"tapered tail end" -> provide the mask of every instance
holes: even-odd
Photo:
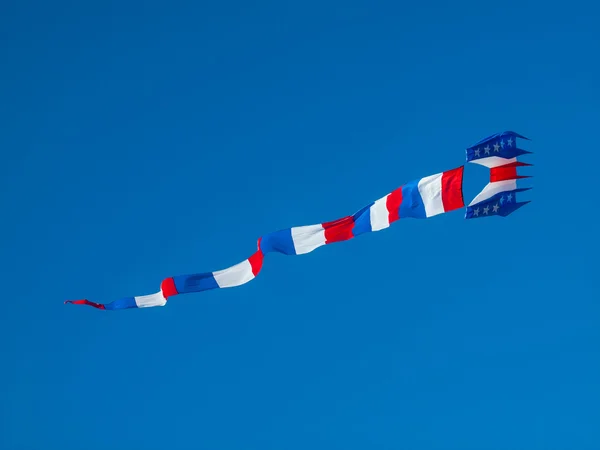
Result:
[[[81,300],[68,300],[63,303],[65,304],[86,305],[91,306],[98,309],[105,310],[105,305],[89,301],[90,300],[83,299],[79,299]]]

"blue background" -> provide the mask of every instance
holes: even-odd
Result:
[[[597,172],[600,89],[598,6],[593,2],[311,2],[32,2],[12,0],[0,5],[1,300],[0,447],[4,449],[475,449],[591,449],[600,447],[600,314],[598,278]],[[534,202],[509,217],[465,221],[461,210],[427,220],[406,219],[385,230],[299,256],[268,255],[261,276],[243,287],[177,297],[164,308],[110,312],[63,304],[66,299],[86,298],[100,302],[156,292],[163,277],[222,269],[251,255],[261,234],[290,226],[312,224],[348,215],[406,182],[464,164],[465,148],[487,135],[510,128],[529,137],[534,190],[526,195]],[[486,169],[468,166],[464,188],[468,201],[485,185]]]

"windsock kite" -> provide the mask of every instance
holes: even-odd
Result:
[[[409,182],[351,215],[336,220],[313,225],[293,227],[266,234],[258,239],[257,251],[247,259],[231,267],[219,271],[175,276],[163,279],[158,293],[120,299],[104,304],[96,303],[86,299],[64,301],[72,304],[87,305],[104,310],[115,310],[164,306],[170,298],[178,295],[239,286],[253,280],[261,271],[265,255],[274,252],[290,255],[307,254],[322,246],[348,240],[365,233],[383,230],[400,219],[409,218],[425,219],[465,207],[463,196],[464,166]],[[530,165],[517,160],[519,156],[531,153],[518,147],[517,139],[528,139],[510,130],[487,137],[466,150],[466,162],[484,166],[490,169],[490,181],[465,209],[465,219],[481,218],[496,215],[505,217],[529,202],[517,202],[517,194],[530,188],[518,188],[517,181],[525,176],[517,175],[517,168]]]

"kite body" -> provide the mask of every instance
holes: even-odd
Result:
[[[490,181],[484,188],[471,202],[466,209],[465,219],[481,218],[493,215],[507,216],[529,202],[517,202],[517,193],[526,191],[531,188],[522,188],[518,186],[518,180],[530,177],[518,175],[517,168],[531,165],[518,160],[520,156],[532,153],[517,147],[517,139],[528,139],[512,131],[508,131],[490,136],[467,149],[467,161],[490,168]]]
[[[159,292],[149,295],[123,298],[106,304],[95,303],[86,299],[69,301],[64,303],[82,304],[105,310],[114,310],[164,306],[169,298],[178,295],[239,286],[253,280],[261,271],[266,253],[274,252],[289,255],[300,255],[309,253],[320,247],[352,239],[362,234],[386,229],[398,220],[406,218],[425,219],[464,207],[463,190],[464,165],[457,168],[409,182],[351,215],[333,221],[312,225],[294,227],[269,233],[258,239],[257,251],[247,259],[231,267],[219,271],[175,276],[163,279]],[[520,136],[511,131],[489,137],[467,150],[467,161],[490,167],[490,182],[466,209],[466,218],[484,217],[488,215],[508,215],[525,203],[516,203],[516,193],[526,189],[518,189],[516,185],[516,167],[524,164],[516,162],[516,157],[527,152],[516,148],[516,138]],[[509,138],[515,147],[509,148]]]

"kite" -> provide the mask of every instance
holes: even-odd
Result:
[[[506,217],[530,201],[517,202],[517,194],[531,188],[518,188],[517,181],[525,177],[517,174],[517,167],[531,165],[518,161],[518,157],[532,152],[518,148],[517,139],[529,139],[510,130],[486,138],[466,149],[466,161],[490,168],[490,181],[466,208],[463,197],[463,184],[464,166],[421,178],[407,183],[359,210],[352,215],[332,221],[311,225],[293,227],[265,234],[258,239],[256,252],[244,261],[228,268],[212,272],[182,275],[165,278],[160,285],[160,290],[154,294],[123,298],[105,304],[97,303],[87,300],[67,300],[64,304],[88,305],[101,310],[115,310],[165,306],[169,298],[179,295],[239,286],[248,283],[258,275],[262,268],[265,255],[272,252],[288,255],[300,255],[309,253],[322,246],[349,240],[365,233],[380,231],[389,227],[396,221],[406,218],[426,219],[465,207],[465,219],[483,218],[496,215]]]

